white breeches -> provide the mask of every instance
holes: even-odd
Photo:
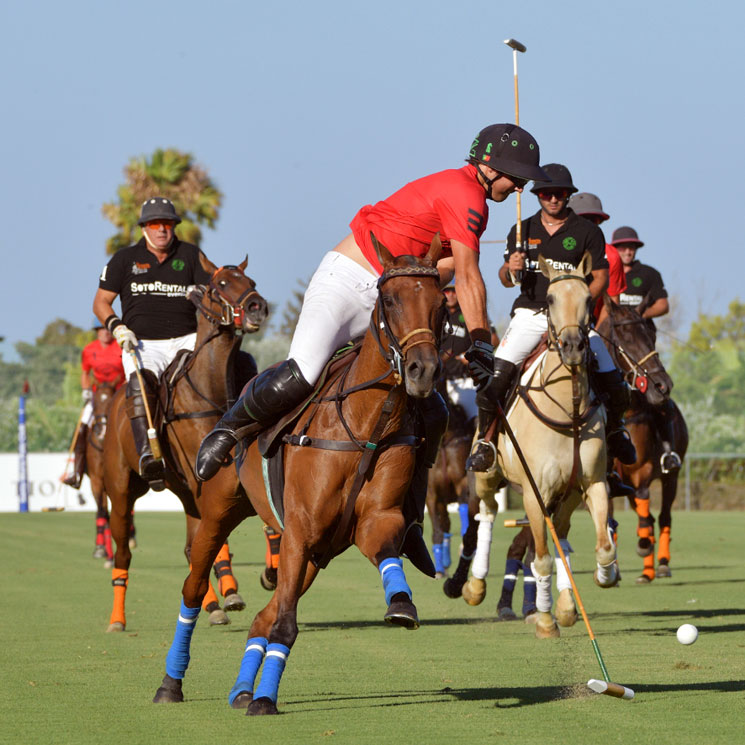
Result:
[[[350,340],[365,333],[378,296],[377,278],[350,258],[336,251],[331,251],[325,255],[308,286],[287,357],[294,359],[307,382],[313,384],[317,381],[324,367],[334,353]]]
[[[542,334],[546,332],[548,327],[546,313],[523,308],[517,308],[495,352],[495,357],[507,360],[517,365],[521,364],[538,343]],[[591,351],[597,362],[599,372],[610,372],[616,368],[601,338],[592,328],[589,333],[589,342]]]
[[[459,404],[464,409],[466,416],[469,420],[478,414],[478,407],[476,403],[476,387],[474,381],[470,378],[446,379],[446,385],[447,393],[450,400],[453,404]]]
[[[161,374],[173,360],[178,352],[183,349],[193,350],[196,342],[196,332],[185,336],[169,339],[157,340],[139,339],[136,350],[136,354],[141,368],[149,370],[159,378]],[[130,353],[124,352],[122,356],[122,363],[127,380],[136,369]]]
[[[91,401],[87,401],[84,406],[81,416],[81,425],[91,426],[93,419],[93,405]]]

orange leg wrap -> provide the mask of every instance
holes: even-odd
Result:
[[[665,527],[660,531],[658,553],[658,561],[665,559],[668,563],[670,559],[670,543],[671,539],[670,534],[670,527]]]
[[[267,568],[277,569],[279,562],[280,545],[281,533],[275,531],[270,526],[264,525],[264,531],[267,544],[265,562]]]
[[[231,559],[228,543],[225,543],[220,550],[213,565],[218,580],[219,592],[224,598],[229,594],[237,591],[237,582],[232,572]]]
[[[202,609],[206,611],[206,612],[210,612],[215,606],[219,607],[219,603],[217,595],[210,580],[208,584],[208,590],[203,600],[202,605]],[[213,606],[211,610],[210,608],[211,604]]]
[[[651,580],[655,579],[654,552],[648,556],[644,557],[643,562],[643,574]]]
[[[112,583],[114,590],[114,602],[112,612],[110,619],[110,624],[118,622],[126,627],[125,610],[125,599],[128,582],[128,570],[124,570],[112,568]]]

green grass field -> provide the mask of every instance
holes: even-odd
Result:
[[[300,633],[287,666],[279,696],[280,717],[249,718],[229,708],[226,697],[235,679],[250,621],[270,597],[257,583],[265,551],[259,522],[247,521],[231,537],[235,571],[248,609],[232,616],[231,626],[210,628],[203,615],[195,633],[183,705],[155,705],[150,702],[164,673],[165,656],[172,637],[186,568],[183,555],[184,521],[180,514],[137,514],[139,548],[134,551],[127,602],[127,632],[105,635],[111,604],[110,572],[92,557],[94,516],[76,514],[4,514],[0,519],[0,561],[2,565],[0,743],[220,743],[356,743],[626,743],[742,743],[745,678],[745,609],[742,537],[745,532],[745,513],[675,512],[673,528],[673,577],[640,587],[633,583],[642,566],[634,551],[634,518],[622,511],[620,559],[623,579],[618,589],[600,590],[591,581],[593,532],[588,514],[576,514],[572,536],[576,577],[611,678],[636,690],[634,702],[591,694],[584,685],[590,677],[602,677],[583,623],[562,631],[560,640],[537,641],[530,625],[493,622],[511,530],[496,528],[487,599],[476,608],[445,598],[440,585],[407,567],[422,625],[415,633],[383,624],[385,605],[377,573],[354,548],[330,564],[299,605]],[[676,642],[675,629],[686,621],[699,627],[699,641],[687,648]],[[517,586],[515,609],[519,611],[523,590]]]

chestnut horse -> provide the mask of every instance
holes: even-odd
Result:
[[[608,494],[606,479],[607,460],[603,411],[593,399],[588,376],[590,294],[585,278],[591,271],[591,256],[586,253],[577,268],[571,270],[557,269],[539,256],[540,271],[549,279],[547,302],[549,348],[528,371],[508,414],[511,428],[522,445],[522,449],[566,554],[572,550],[567,541],[571,515],[582,499],[586,500],[595,528],[596,583],[603,587],[613,586],[619,581],[615,550],[607,532]],[[531,567],[537,590],[536,637],[559,637],[559,630],[550,612],[552,607],[551,580],[553,561],[548,549],[544,516],[511,440],[502,432],[497,440],[497,466],[491,473],[475,473],[476,492],[482,499],[478,541],[491,540],[491,528],[496,510],[494,496],[496,484],[504,477],[522,491],[524,505],[535,544],[535,559]],[[576,605],[563,566],[556,568],[561,589],[556,614],[562,625],[572,625],[577,619]],[[472,577],[463,588],[463,595],[470,604],[479,603],[485,591],[485,580]]]
[[[642,315],[647,299],[637,307],[617,305],[606,299],[605,305],[607,313],[598,328],[617,366],[623,373],[632,390],[630,409],[625,413],[626,425],[637,452],[637,460],[631,465],[616,464],[616,468],[625,482],[635,489],[635,507],[638,517],[637,534],[639,538],[637,553],[644,558],[643,572],[636,580],[637,584],[647,584],[657,577],[671,577],[670,560],[671,510],[677,491],[679,469],[661,470],[661,459],[664,452],[661,438],[655,425],[654,409],[669,399],[673,384],[657,353],[654,332]],[[654,551],[654,518],[650,512],[649,486],[654,479],[660,479],[662,496],[659,517],[659,542],[656,573]],[[675,442],[675,448],[682,461],[688,446],[688,430],[683,416],[673,402]]]
[[[203,501],[202,521],[192,546],[192,569],[185,582],[176,633],[166,660],[166,675],[154,698],[156,702],[183,701],[182,682],[188,663],[191,636],[207,586],[209,568],[221,543],[245,517],[257,513],[266,524],[282,532],[277,588],[268,604],[254,619],[238,677],[228,698],[232,707],[247,708],[247,714],[276,714],[277,692],[285,662],[297,636],[297,607],[300,596],[307,591],[320,569],[354,543],[380,573],[388,606],[385,621],[414,630],[419,624],[399,554],[407,528],[403,508],[415,470],[417,438],[413,401],[432,395],[440,367],[438,346],[445,308],[436,264],[442,247],[437,234],[426,257],[419,259],[407,255],[394,257],[372,237],[384,272],[378,281],[379,293],[368,330],[354,362],[320,388],[284,437],[284,525],[280,521],[266,489],[263,473],[267,466],[256,440],[248,446],[240,466],[240,478],[249,498],[213,494]],[[261,682],[253,686],[263,662]]]
[[[200,442],[227,409],[236,386],[255,374],[255,363],[250,359],[252,370],[239,381],[235,380],[241,338],[237,331],[252,333],[257,331],[267,316],[267,303],[256,290],[254,281],[243,274],[248,260],[237,266],[216,267],[200,253],[202,267],[212,275],[209,286],[195,286],[189,296],[198,309],[198,326],[194,352],[189,356],[175,384],[160,432],[160,437],[166,465],[166,485],[182,502],[186,516],[186,535],[185,554],[189,561],[192,542],[200,520],[200,502],[214,495],[219,498],[233,497],[243,492],[234,469],[225,469],[203,484],[199,484],[193,469]],[[114,588],[114,603],[108,631],[122,631],[126,628],[125,599],[131,555],[127,541],[134,502],[149,490],[149,485],[138,474],[138,456],[125,407],[124,389],[114,396],[104,447],[104,482],[111,501],[111,528],[116,547],[112,577]],[[226,543],[221,549],[215,567],[226,610],[241,610],[246,606],[240,596],[231,570],[229,549]],[[210,585],[210,592],[205,602],[213,623],[229,623]],[[163,375],[172,378],[172,365]]]

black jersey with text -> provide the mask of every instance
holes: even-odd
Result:
[[[440,353],[443,360],[443,368],[444,376],[449,379],[456,379],[468,377],[468,367],[459,358],[469,349],[471,342],[464,318],[458,304],[452,311],[448,309],[443,328],[443,332],[440,347]]]
[[[650,305],[662,298],[667,298],[668,294],[664,286],[662,278],[659,272],[650,266],[643,264],[637,260],[632,263],[629,271],[625,275],[627,290],[619,295],[619,304],[636,306],[640,304],[648,293]]]
[[[549,235],[541,222],[540,211],[522,222],[522,244],[528,248],[525,270],[520,288],[520,294],[513,304],[512,313],[518,308],[527,308],[533,310],[544,310],[547,306],[546,297],[548,286],[548,279],[541,273],[538,263],[538,255],[543,255],[544,259],[556,269],[570,270],[577,267],[586,251],[592,256],[592,270],[607,269],[608,263],[605,257],[605,238],[600,228],[590,221],[579,217],[570,209],[569,216],[553,235]],[[508,236],[504,257],[506,262],[516,248],[516,226],[513,226]]]
[[[117,293],[121,299],[122,319],[139,339],[166,339],[179,337],[195,332],[197,325],[195,306],[185,297],[188,285],[209,283],[210,275],[201,267],[198,247],[175,238],[166,259],[160,264],[142,237],[138,243],[118,251],[103,269],[99,282],[99,288]]]

